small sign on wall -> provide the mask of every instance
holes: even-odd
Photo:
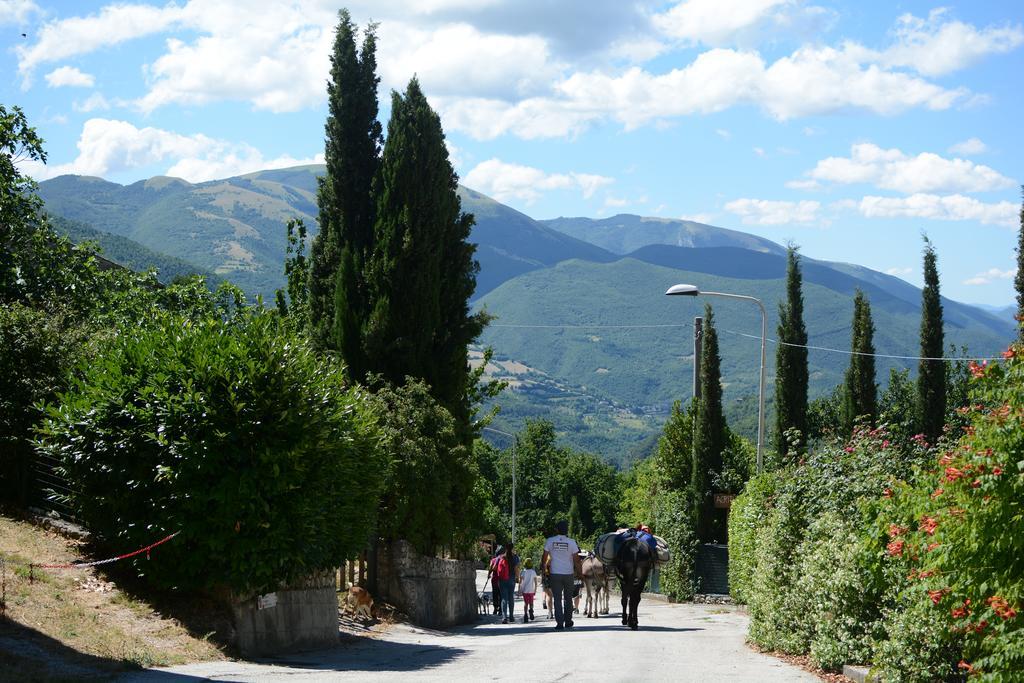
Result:
[[[716,493],[714,496],[714,507],[718,509],[730,509],[732,501],[737,496],[734,494],[720,494]]]
[[[259,610],[275,607],[278,600],[276,592],[265,594],[257,597],[257,606]]]

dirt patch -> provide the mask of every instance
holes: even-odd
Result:
[[[0,559],[4,560],[1,580],[6,583],[5,607],[0,623],[0,664],[5,675],[10,671],[25,672],[13,680],[58,680],[107,675],[130,668],[172,665],[226,658],[223,652],[205,637],[190,630],[177,618],[172,618],[149,602],[124,589],[120,581],[93,569],[29,569],[28,563],[68,563],[88,560],[85,543],[10,517],[0,516]]]
[[[791,655],[778,652],[762,650],[752,643],[747,644],[756,651],[774,657],[794,666],[799,667],[818,677],[819,679],[828,683],[854,683],[853,680],[840,673],[829,672],[819,668],[813,664],[809,656],[805,655]]]

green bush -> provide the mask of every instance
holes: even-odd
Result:
[[[335,565],[365,547],[374,520],[385,466],[375,446],[374,416],[359,392],[346,386],[342,366],[319,358],[300,340],[286,333],[274,315],[245,309],[228,318],[189,319],[170,314],[158,315],[147,325],[109,336],[102,352],[82,366],[59,403],[47,407],[39,448],[61,461],[67,476],[78,483],[81,491],[68,501],[94,533],[118,550],[134,549],[175,531],[181,535],[155,552],[152,561],[138,560],[135,568],[158,586],[192,589],[226,587],[238,592],[274,590],[283,582]]]
[[[751,586],[756,564],[757,542],[760,537],[760,531],[766,521],[777,486],[777,476],[770,471],[753,477],[748,483],[743,493],[733,500],[729,513],[728,523],[729,553],[729,581],[730,593],[736,603],[743,604],[749,603]]]
[[[698,542],[693,526],[693,520],[688,512],[687,495],[686,491],[662,491],[655,503],[655,518],[652,530],[666,541],[671,553],[671,560],[660,567],[660,584],[662,592],[674,601],[679,602],[692,599],[696,588],[695,563]]]

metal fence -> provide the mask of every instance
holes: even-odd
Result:
[[[59,471],[59,463],[56,459],[44,454],[37,453],[34,463],[34,477],[35,487],[32,498],[32,505],[50,513],[55,513],[63,518],[75,520],[74,511],[64,502],[65,498],[78,490]]]

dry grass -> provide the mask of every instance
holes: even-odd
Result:
[[[108,675],[125,668],[169,665],[225,658],[224,654],[205,638],[195,636],[178,621],[156,612],[150,604],[126,592],[93,569],[55,570],[34,570],[32,582],[27,563],[64,563],[85,559],[82,544],[26,522],[0,515],[0,557],[6,561],[6,610],[0,624],[0,678],[14,671],[25,674],[14,677],[26,680],[51,680],[76,679],[88,675]]]

